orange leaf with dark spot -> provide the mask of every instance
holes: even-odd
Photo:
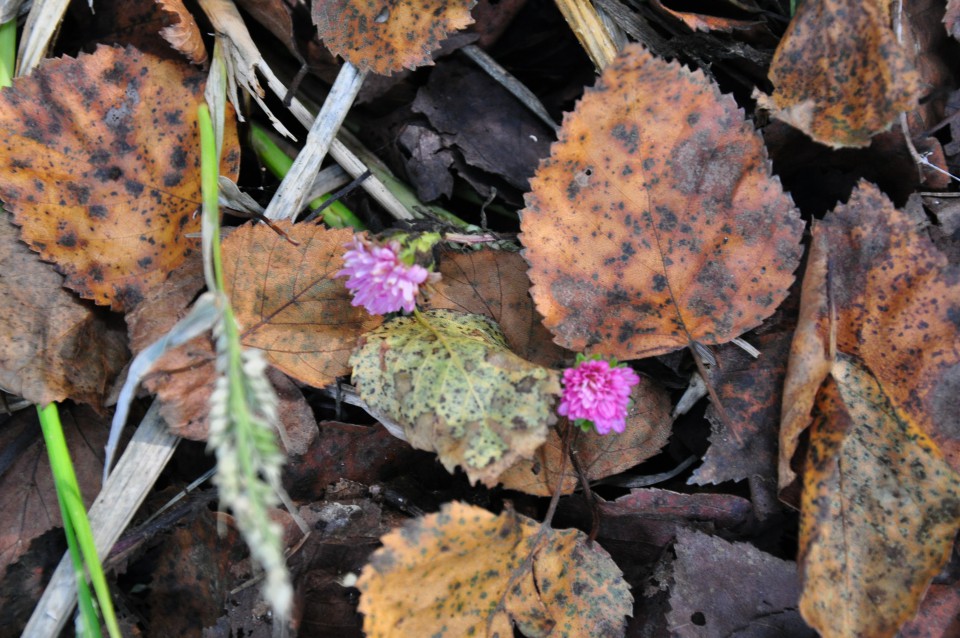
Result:
[[[312,17],[320,37],[331,52],[342,57],[361,70],[387,75],[405,68],[410,69],[432,63],[431,53],[439,49],[443,39],[453,32],[467,26],[473,22],[469,12],[475,0],[398,0],[393,2],[379,3],[362,0],[318,0],[313,3]]]
[[[799,562],[803,589],[799,607],[806,621],[826,637],[863,636],[893,636],[904,622],[913,617],[929,584],[947,561],[960,524],[960,476],[949,467],[934,443],[907,414],[897,409],[889,400],[884,386],[852,357],[838,353],[829,376],[817,395],[804,474],[801,505]]]
[[[642,376],[640,384],[633,388],[624,433],[617,435],[600,435],[592,430],[577,437],[574,449],[588,480],[592,481],[608,477],[633,467],[654,456],[665,446],[672,432],[671,403],[669,394],[662,388]],[[557,488],[563,456],[563,443],[555,431],[551,430],[546,442],[539,449],[532,460],[521,460],[501,475],[500,480],[504,487],[539,496],[551,496]],[[580,484],[578,473],[567,458],[562,489],[564,494],[571,494]]]
[[[746,121],[732,97],[724,96],[702,73],[659,60],[639,46],[628,46],[605,70],[597,84],[566,117],[558,139],[536,173],[522,218],[524,254],[531,266],[532,295],[546,325],[561,346],[631,359],[662,354],[697,342],[714,345],[730,341],[770,316],[786,295],[801,253],[800,240],[803,226],[792,203],[770,171],[762,139]]]
[[[512,636],[514,623],[524,635],[566,637],[623,635],[633,601],[621,572],[606,552],[578,530],[548,530],[540,537],[538,523],[509,509],[497,516],[481,508],[457,502],[445,504],[440,512],[409,521],[405,526],[382,537],[383,547],[374,553],[356,585],[361,591],[359,611],[364,614],[364,632],[372,638],[384,636]],[[533,560],[523,564],[532,550]]]
[[[333,277],[343,266],[344,245],[352,236],[348,229],[330,230],[315,225],[274,222],[286,237],[264,225],[246,225],[233,232],[223,243],[223,264],[225,285],[242,331],[241,338],[245,346],[261,349],[270,363],[295,379],[315,387],[321,387],[350,372],[348,360],[360,334],[379,326],[383,319],[351,305],[352,297],[342,280]]]
[[[960,305],[956,292],[960,276],[960,267],[949,264],[947,259],[918,228],[916,220],[894,206],[874,185],[862,181],[845,205],[841,205],[815,225],[801,301],[801,313],[793,341],[785,386],[780,442],[780,486],[786,489],[796,478],[790,467],[800,436],[809,424],[815,396],[832,367],[831,340],[835,338],[836,350],[859,359],[876,378],[893,404],[908,415],[939,447],[952,467],[960,472],[960,412],[956,408],[960,382]]]
[[[0,196],[22,229],[22,238],[45,259],[55,262],[66,278],[66,285],[88,298],[117,310],[130,309],[142,300],[150,287],[158,284],[191,253],[199,249],[198,241],[185,235],[199,231],[200,175],[196,111],[202,100],[203,75],[184,64],[161,59],[135,50],[100,46],[93,54],[45,61],[36,71],[0,92]],[[239,162],[235,127],[227,125],[221,174],[235,175]]]
[[[542,319],[535,309],[529,294],[530,283],[527,274],[527,264],[519,253],[484,249],[465,253],[445,253],[441,259],[439,270],[443,278],[433,286],[434,290],[428,301],[427,308],[448,309],[483,315],[495,320],[502,328],[510,348],[521,357],[535,363],[549,367],[563,367],[572,355],[553,343],[550,334],[542,325]]]
[[[801,307],[786,376],[780,439],[780,486],[790,488],[796,479],[793,464],[801,434],[810,427],[801,494],[800,564],[806,579],[801,607],[806,620],[824,635],[890,635],[916,612],[923,591],[944,563],[960,523],[960,492],[957,395],[960,363],[960,306],[955,297],[960,268],[950,265],[919,227],[918,218],[896,208],[875,186],[862,181],[845,205],[839,206],[813,227],[811,251],[803,283]]]
[[[771,96],[758,94],[758,104],[771,110],[773,116],[801,130],[816,141],[835,148],[867,146],[872,136],[889,128],[899,114],[916,106],[921,90],[919,78],[893,32],[890,0],[807,0],[800,4],[774,56],[768,75],[776,90]]]

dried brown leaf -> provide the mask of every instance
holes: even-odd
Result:
[[[639,464],[658,453],[667,442],[672,431],[671,404],[669,395],[664,389],[642,377],[641,383],[633,388],[631,395],[632,403],[628,411],[625,434],[601,436],[594,431],[578,434],[575,451],[587,478],[592,481],[611,476]],[[563,455],[563,443],[555,431],[551,430],[546,442],[537,452],[532,460],[521,460],[499,477],[505,488],[541,496],[550,496],[556,491]],[[568,458],[561,493],[570,494],[579,486],[579,477]]]
[[[915,107],[920,96],[920,78],[897,40],[892,27],[891,4],[888,0],[808,0],[800,4],[774,56],[769,73],[776,92],[769,96],[758,94],[758,104],[771,110],[772,115],[799,129],[815,140],[834,148],[867,146],[872,136],[888,129],[899,114]]]
[[[100,409],[111,384],[128,359],[125,332],[102,312],[63,288],[63,277],[16,238],[19,232],[5,211],[0,210],[0,296],[8,308],[0,314],[0,387],[40,405],[71,399]]]
[[[576,530],[549,530],[543,543],[535,548],[539,524],[510,510],[498,516],[474,506],[455,502],[445,505],[441,512],[410,521],[404,528],[383,536],[383,548],[374,553],[356,585],[361,591],[360,611],[364,614],[364,630],[371,638],[402,635],[511,636],[513,623],[527,636],[622,636],[633,602],[620,571],[605,551],[595,544],[588,544],[584,534]],[[521,567],[530,550],[537,551],[531,566]]]
[[[380,325],[383,319],[351,305],[352,297],[342,281],[333,277],[343,266],[344,244],[352,237],[349,230],[329,230],[317,225],[274,222],[285,235],[281,235],[265,225],[246,225],[233,232],[223,243],[223,263],[225,284],[242,331],[241,338],[244,345],[262,350],[270,363],[297,380],[315,387],[327,386],[338,377],[349,373],[348,360],[359,335]]]
[[[207,62],[207,54],[198,25],[192,15],[185,7],[182,0],[156,0],[172,23],[160,31],[160,35],[175,49],[188,58],[193,64],[202,65]]]
[[[133,50],[101,46],[92,54],[46,61],[28,77],[15,79],[12,87],[0,91],[0,129],[3,139],[0,161],[0,196],[22,229],[22,238],[45,259],[55,262],[69,286],[83,296],[116,310],[131,309],[199,246],[186,235],[199,231],[199,141],[195,117],[202,98],[202,74],[184,65]],[[239,163],[235,128],[227,125],[221,173],[234,177]]]
[[[484,249],[465,253],[448,253],[443,256],[439,268],[442,278],[434,287],[435,291],[428,300],[428,308],[447,309],[484,315],[494,320],[502,327],[508,344],[515,353],[529,361],[550,367],[562,367],[571,354],[552,343],[550,333],[545,329],[529,295],[530,284],[525,260],[517,253]]]
[[[387,75],[405,68],[410,69],[432,63],[431,53],[439,48],[444,37],[474,22],[469,12],[475,0],[399,0],[388,3],[375,3],[362,0],[318,0],[313,3],[312,18],[320,37],[333,54],[339,55],[361,70]]]
[[[854,359],[839,353],[828,378],[818,393],[803,480],[801,506],[799,562],[803,589],[800,606],[805,620],[825,637],[858,636],[893,636],[903,623],[913,617],[929,584],[947,560],[960,524],[960,476],[949,467],[934,443],[907,414],[899,411],[889,400],[881,383]]]
[[[564,121],[559,140],[537,170],[522,218],[524,255],[530,264],[531,293],[557,343],[572,350],[585,350],[631,359],[664,353],[697,343],[724,344],[765,320],[786,296],[801,250],[799,243],[803,226],[791,201],[771,174],[762,139],[746,121],[732,97],[721,95],[702,73],[657,59],[637,44],[625,48]]]

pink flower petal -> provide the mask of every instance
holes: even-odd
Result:
[[[572,419],[585,419],[593,422],[598,434],[607,434],[612,431],[624,432],[631,387],[639,383],[639,377],[630,367],[612,367],[606,360],[584,360],[574,367],[566,369],[563,374],[564,389],[558,409],[558,413]]]
[[[392,241],[385,245],[378,245],[361,237],[356,237],[346,245],[348,249],[344,255],[344,268],[336,273],[334,277],[348,277],[345,286],[354,293],[352,306],[363,306],[370,314],[384,314],[401,310],[412,312],[415,308],[419,286],[427,280],[430,273],[421,265],[406,265],[398,258],[401,247],[398,241]]]

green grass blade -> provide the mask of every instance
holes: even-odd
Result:
[[[16,19],[14,19],[0,25],[0,87],[6,87],[11,85],[14,72],[16,52]]]
[[[275,177],[284,178],[289,171],[293,161],[273,140],[267,131],[255,124],[250,125],[250,139],[251,145],[266,167]],[[351,227],[360,230],[365,230],[366,226],[352,211],[341,202],[333,202],[323,213],[323,219],[326,224],[333,228]],[[322,196],[308,203],[312,210],[319,208],[330,196]]]
[[[46,406],[38,409],[43,434],[48,452],[55,485],[62,510],[65,528],[69,525],[68,540],[73,536],[93,586],[109,635],[113,638],[122,638],[119,629],[102,565],[96,551],[95,543],[63,432],[56,404],[51,403]]]

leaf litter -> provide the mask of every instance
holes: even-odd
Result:
[[[372,317],[353,307],[337,273],[349,232],[285,223],[278,233],[256,222],[225,231],[225,267],[244,340],[272,360],[291,462],[284,481],[313,533],[304,540],[289,514],[278,510],[300,603],[293,622],[302,635],[361,635],[358,599],[371,635],[428,634],[443,628],[415,609],[438,609],[449,623],[532,635],[809,635],[952,635],[958,578],[948,557],[957,526],[955,265],[950,221],[934,229],[908,196],[918,187],[955,189],[944,172],[960,166],[949,66],[938,49],[956,24],[956,2],[899,6],[826,0],[800,3],[793,23],[781,4],[767,0],[628,6],[615,0],[597,2],[634,40],[586,93],[593,71],[565,20],[546,3],[478,3],[400,3],[387,8],[342,1],[306,4],[245,1],[231,19],[252,26],[253,45],[326,77],[337,70],[311,22],[326,24],[325,43],[363,70],[395,75],[366,85],[364,107],[350,110],[351,127],[429,204],[464,217],[454,235],[499,249],[435,250],[439,274],[418,317]],[[163,136],[195,149],[192,120],[204,73],[166,45],[159,32],[194,20],[147,2],[126,10],[99,4],[95,20],[151,53],[110,47],[46,63],[2,98],[33,90],[33,103],[9,115],[11,158],[47,162],[0,186],[10,217],[0,284],[10,307],[0,354],[0,386],[37,401],[72,399],[103,409],[125,361],[181,317],[202,286],[194,225],[197,192],[182,192],[146,214],[154,252],[91,244],[106,230],[90,225],[71,250],[51,238],[90,216],[63,191],[66,176],[93,170],[77,158],[28,149],[84,144],[113,106],[121,116],[131,88],[158,114],[179,103],[187,127],[132,113],[128,132],[103,139],[137,161],[111,163],[145,190],[118,184],[110,225],[130,224],[174,157]],[[273,634],[236,534],[218,542],[213,523],[233,526],[231,515],[204,513],[144,522],[152,539],[122,563],[129,575],[115,583],[132,633]],[[560,374],[583,350],[624,360],[641,375],[623,436],[601,436],[554,422]],[[203,441],[213,367],[209,340],[199,339],[170,354],[146,381],[174,432]],[[21,623],[57,553],[55,528],[34,539],[3,574],[4,614]],[[483,56],[450,53],[478,36],[461,30],[471,14],[488,55],[526,82],[562,127],[548,158],[551,131],[529,126],[531,114],[473,64]],[[110,59],[123,70],[114,103],[88,110],[42,91],[44,83],[106,95],[109,82],[66,82]],[[266,205],[273,183],[257,177],[253,155],[230,139],[222,172]],[[674,420],[669,413],[694,369],[687,348],[703,353],[700,369],[722,407],[698,405]],[[203,451],[184,443],[165,485],[147,502],[152,511],[196,477]],[[131,277],[98,287],[81,272],[91,257]],[[375,232],[393,223],[355,192],[346,201]],[[489,389],[487,405],[435,397],[463,386]],[[771,89],[775,122],[766,125],[747,94]],[[918,172],[900,130],[881,132],[900,118],[927,165]],[[396,440],[353,405],[365,402],[377,419],[403,424]],[[5,447],[0,469],[12,491],[23,485]],[[210,44],[202,30],[177,35],[199,55]],[[740,335],[761,352],[755,360],[728,343]],[[796,277],[803,280],[802,304],[783,303]],[[464,597],[470,564],[485,592]],[[797,273],[806,221],[811,249],[804,271]],[[806,134],[831,145],[864,148],[827,155]],[[38,201],[66,229],[38,223]],[[450,233],[452,227],[418,220],[412,230]],[[290,83],[298,100],[314,93],[314,82]],[[838,81],[849,61],[860,69],[850,82]],[[181,230],[157,222],[165,215],[186,220]],[[518,229],[523,253],[504,251]],[[362,573],[360,597],[350,585],[350,573]],[[813,15],[834,15],[827,28],[810,21]],[[128,335],[108,308],[126,313]],[[563,497],[547,505],[561,475]],[[127,591],[147,573],[145,593]],[[863,611],[881,599],[883,613]],[[790,93],[800,106],[775,101]],[[168,608],[196,610],[173,618]],[[69,34],[57,46],[72,52]]]

